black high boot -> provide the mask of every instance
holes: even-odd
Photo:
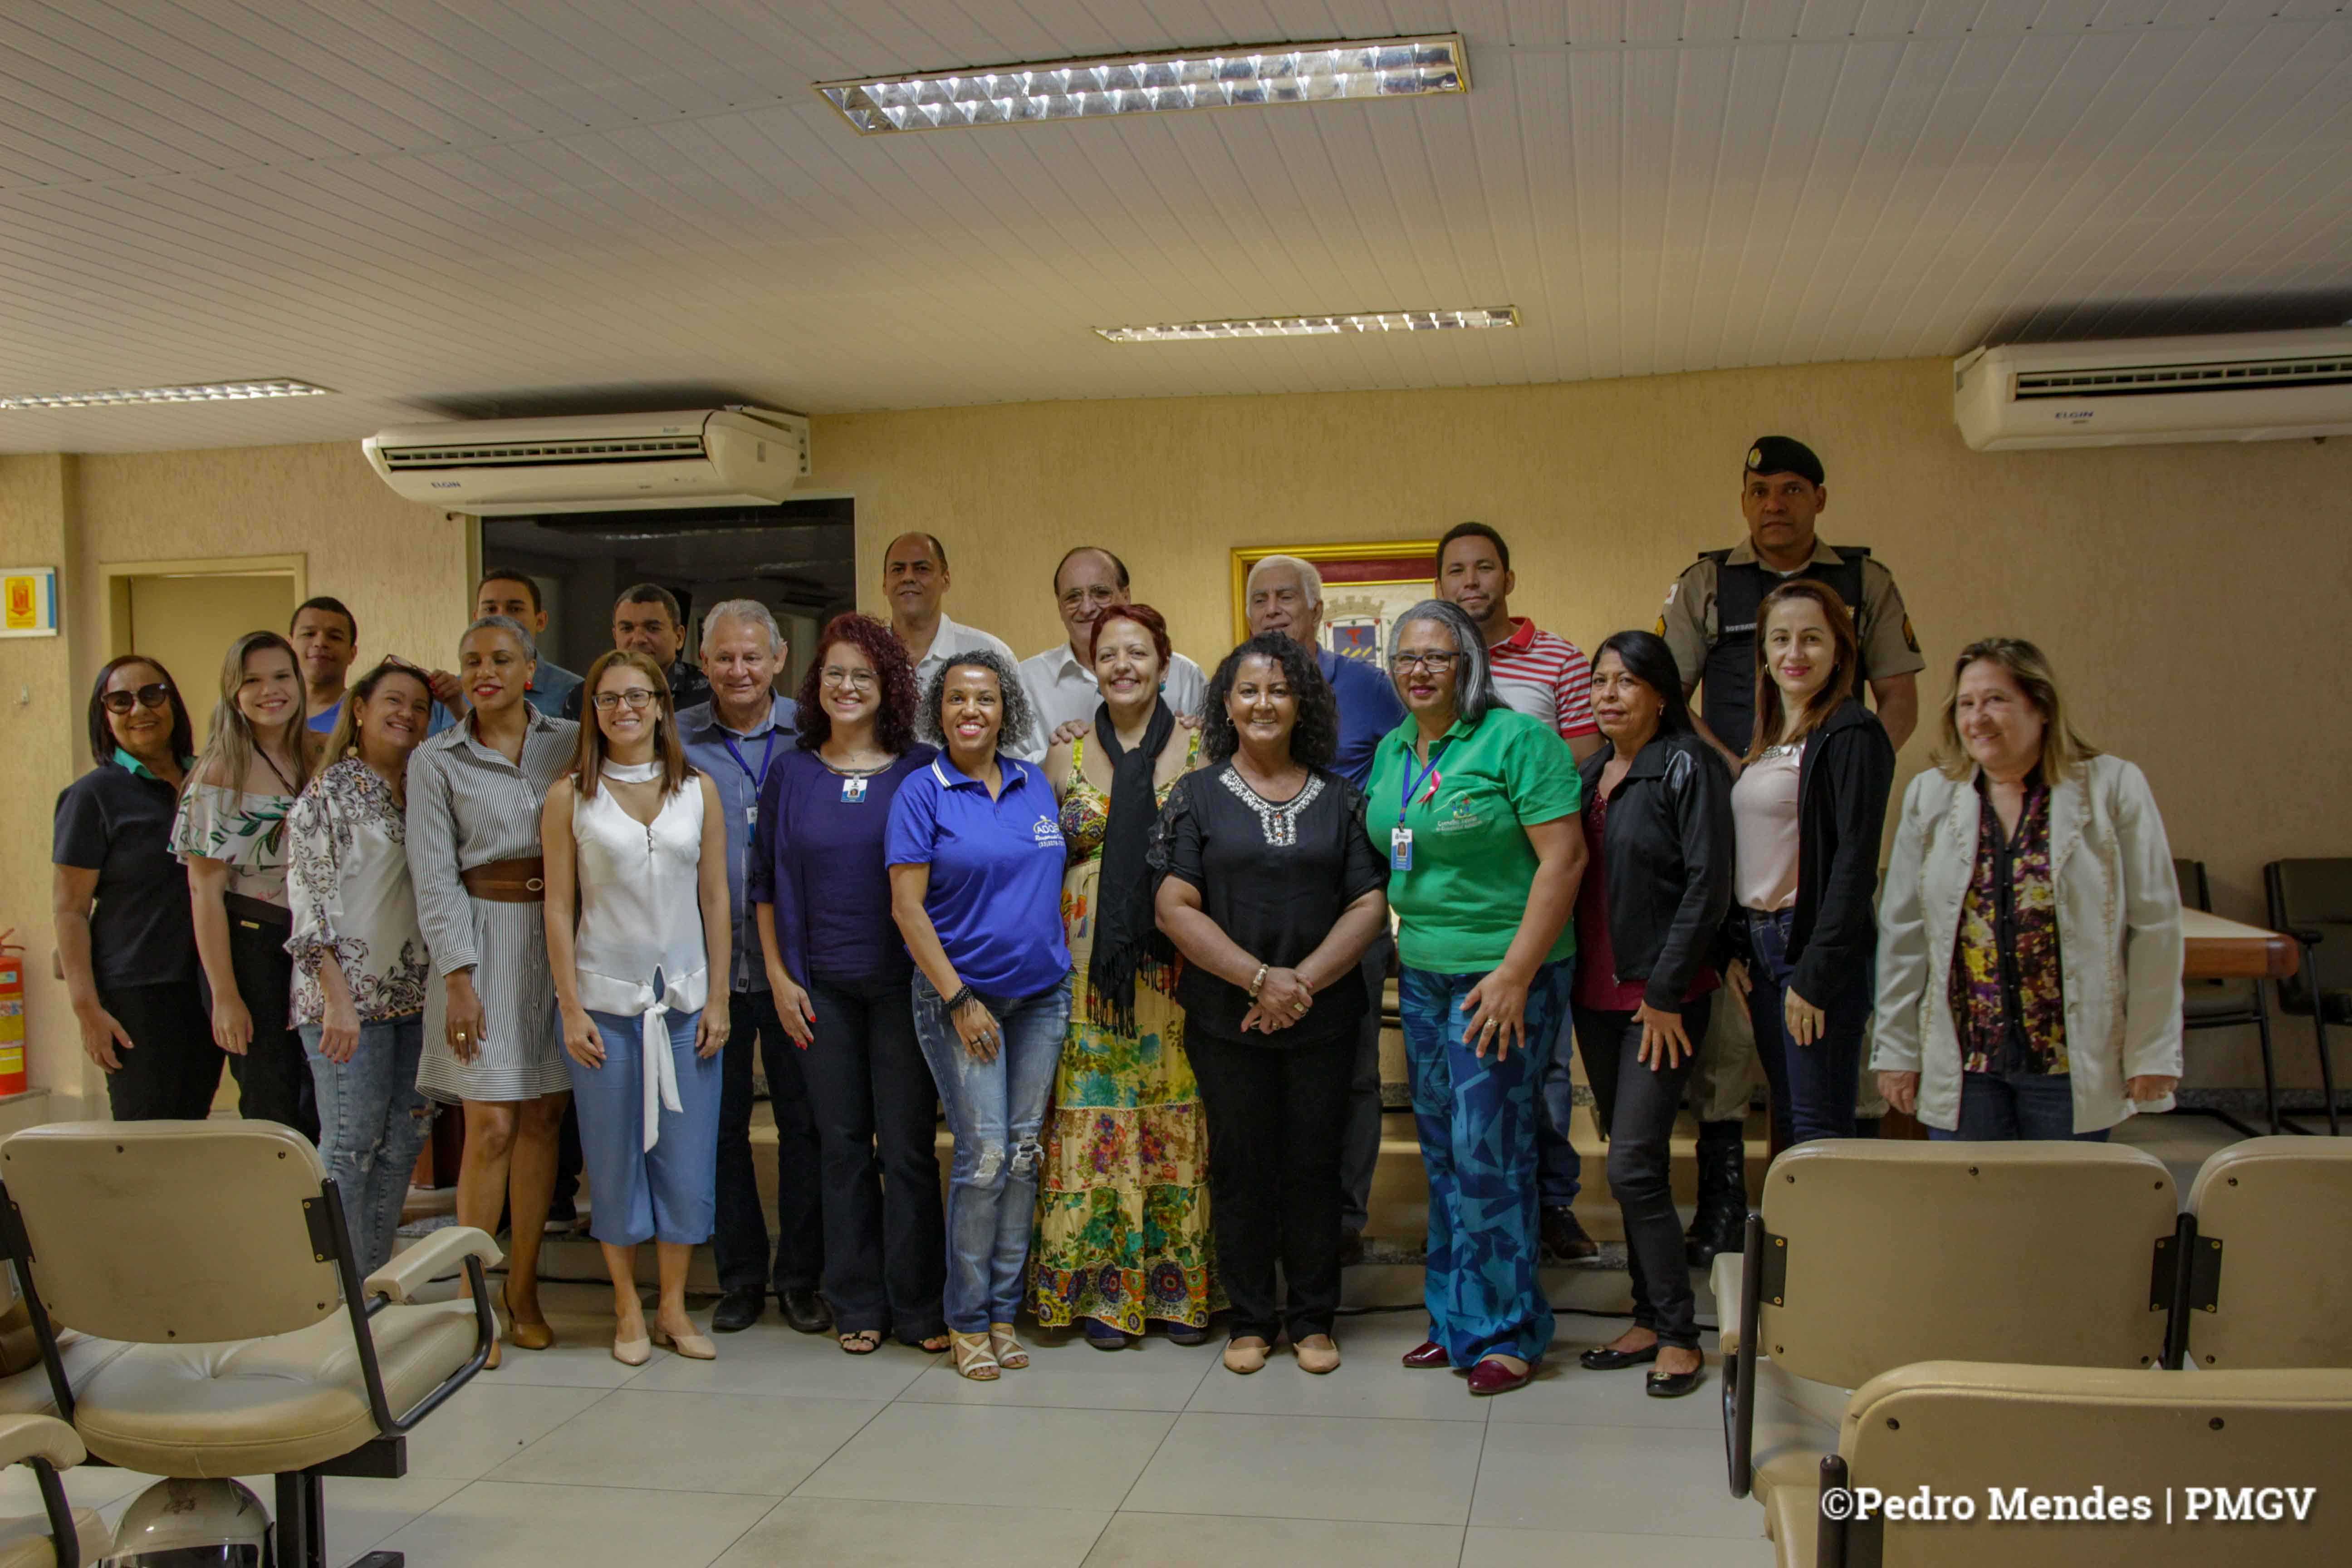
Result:
[[[1693,1267],[1706,1267],[1718,1252],[1738,1252],[1742,1248],[1748,1201],[1745,1184],[1744,1121],[1729,1120],[1699,1123],[1696,1153],[1698,1188],[1696,1212],[1686,1235],[1686,1257]]]

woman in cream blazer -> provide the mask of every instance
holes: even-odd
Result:
[[[1916,777],[1907,790],[1881,900],[1874,1064],[1887,1100],[1944,1138],[2098,1137],[2136,1111],[2168,1110],[2182,1069],[2181,910],[2164,827],[2146,778],[2134,763],[2092,752],[2066,726],[2050,665],[2033,644],[1996,637],[1962,651],[1945,710],[1941,767]]]

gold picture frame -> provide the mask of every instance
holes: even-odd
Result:
[[[1433,595],[1438,541],[1434,538],[1237,547],[1231,551],[1232,606],[1236,644],[1248,637],[1246,583],[1252,568],[1273,554],[1295,556],[1314,565],[1324,577],[1324,616],[1318,639],[1325,649],[1381,666],[1388,624],[1395,613]]]

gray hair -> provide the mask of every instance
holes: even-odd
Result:
[[[780,654],[785,647],[785,639],[771,610],[758,600],[740,598],[721,602],[706,611],[702,626],[700,647],[707,653],[718,626],[722,620],[734,620],[760,626],[768,634],[772,654]]]
[[[1289,569],[1296,573],[1310,604],[1319,606],[1323,602],[1323,583],[1318,570],[1310,563],[1296,556],[1285,554],[1272,554],[1262,558],[1253,565],[1245,581],[1244,602],[1254,591],[1255,582],[1259,574],[1269,568],[1280,567]]]
[[[946,678],[952,668],[968,667],[985,668],[998,677],[1002,696],[1002,717],[997,750],[1018,754],[1031,732],[1033,724],[1032,708],[1024,687],[1014,666],[1003,656],[987,649],[971,649],[950,655],[923,684],[920,707],[917,716],[917,731],[923,740],[945,749],[949,742],[940,718]]]
[[[502,631],[516,639],[528,660],[535,663],[539,657],[535,637],[519,620],[506,615],[493,615],[474,619],[461,635],[461,645],[464,637],[480,630],[492,629]]]
[[[1391,623],[1388,644],[1391,678],[1403,628],[1415,622],[1427,621],[1443,625],[1453,637],[1461,657],[1456,665],[1456,706],[1459,718],[1474,726],[1502,704],[1493,687],[1486,643],[1476,625],[1460,606],[1440,598],[1417,602]]]

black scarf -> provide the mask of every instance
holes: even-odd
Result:
[[[1130,751],[1120,746],[1107,704],[1098,706],[1095,720],[1096,736],[1113,772],[1095,910],[1095,936],[1088,970],[1089,1010],[1095,1021],[1126,1033],[1134,1030],[1134,982],[1147,957],[1162,963],[1172,961],[1173,950],[1157,929],[1153,905],[1153,881],[1145,860],[1159,812],[1155,783],[1157,760],[1175,731],[1174,716],[1164,700],[1158,700],[1141,743]]]

